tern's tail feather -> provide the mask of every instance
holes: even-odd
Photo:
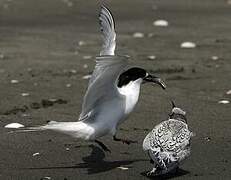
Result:
[[[94,128],[91,126],[81,121],[75,122],[58,122],[52,121],[47,124],[42,126],[32,127],[28,127],[20,129],[11,132],[30,132],[48,130],[56,131],[58,132],[69,135],[75,138],[80,138],[86,140],[91,140],[95,138],[94,136],[95,132]]]
[[[102,49],[100,53],[100,56],[107,55],[114,55],[115,48],[116,44],[116,40],[115,25],[113,17],[109,9],[104,6],[102,6],[101,9],[99,16],[100,27],[102,34],[103,40],[103,44]]]

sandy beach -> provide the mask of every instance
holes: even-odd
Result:
[[[0,0],[0,180],[90,180],[98,179],[125,180],[148,179],[143,173],[152,168],[147,155],[142,151],[142,143],[145,136],[157,123],[167,119],[171,108],[170,99],[174,100],[177,105],[187,111],[187,115],[189,127],[196,135],[192,140],[192,153],[189,159],[182,165],[180,170],[177,174],[163,177],[155,177],[150,179],[186,179],[227,180],[231,179],[231,107],[230,103],[224,104],[222,100],[231,101],[231,26],[231,2],[224,0],[150,0],[146,1],[130,0],[105,1],[105,3],[114,14],[117,32],[117,54],[125,54],[131,56],[131,62],[146,69],[165,80],[168,89],[164,92],[159,86],[144,85],[141,90],[140,99],[135,110],[130,116],[126,122],[121,125],[118,136],[138,140],[137,144],[128,145],[113,141],[110,136],[100,139],[111,149],[112,153],[105,153],[100,147],[93,143],[77,140],[65,135],[50,131],[19,133],[10,133],[10,129],[3,128],[7,124],[16,122],[28,126],[32,126],[44,124],[48,121],[77,121],[81,108],[83,97],[87,87],[88,79],[95,65],[94,59],[99,53],[102,44],[98,22],[98,15],[101,4],[97,1],[71,0]],[[153,22],[160,19],[168,21],[168,27],[153,26]],[[181,48],[183,42],[195,42],[196,48]],[[134,33],[138,33],[140,37],[134,37]]]

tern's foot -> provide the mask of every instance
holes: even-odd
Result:
[[[138,141],[135,141],[126,139],[122,139],[118,138],[115,136],[113,136],[113,140],[118,141],[120,141],[125,144],[129,144],[128,145],[132,143],[138,143]]]
[[[97,140],[95,140],[96,143],[106,152],[112,153],[111,152],[109,148],[106,147],[108,146],[105,145],[101,142]]]

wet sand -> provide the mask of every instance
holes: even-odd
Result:
[[[81,110],[82,99],[86,89],[88,80],[82,78],[90,73],[94,66],[94,56],[98,55],[101,45],[101,40],[97,18],[99,3],[90,1],[34,0],[0,0],[0,168],[0,179],[41,179],[45,177],[57,180],[88,179],[149,179],[142,174],[152,168],[146,155],[142,150],[142,142],[146,134],[159,122],[166,119],[171,107],[168,99],[174,99],[176,104],[187,111],[189,127],[197,134],[192,141],[192,153],[189,159],[182,165],[179,173],[174,176],[166,177],[171,179],[231,179],[231,168],[230,104],[219,104],[220,99],[231,100],[231,96],[225,93],[230,89],[231,73],[231,30],[231,6],[224,0],[220,1],[210,0],[179,0],[171,1],[167,0],[143,1],[110,1],[106,3],[115,16],[117,32],[117,54],[130,54],[132,62],[149,70],[155,74],[165,79],[168,87],[166,91],[150,85],[144,85],[141,91],[140,100],[135,110],[128,119],[120,128],[117,136],[138,140],[139,144],[125,145],[112,141],[110,136],[101,139],[113,152],[105,154],[97,145],[91,143],[73,139],[67,136],[53,132],[11,133],[3,127],[8,123],[16,122],[29,126],[44,124],[49,120],[62,121],[76,121]],[[159,19],[166,19],[169,23],[169,27],[156,27],[152,25],[153,21]],[[181,49],[180,44],[185,41],[191,41],[196,43],[197,47],[192,49]],[[132,36],[136,31],[144,34],[144,38],[136,38]],[[50,103],[48,99],[59,99],[54,103]],[[152,55],[156,55],[156,59],[147,59]],[[19,80],[14,85],[10,80]]]

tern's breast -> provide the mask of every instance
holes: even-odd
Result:
[[[140,91],[140,84],[141,86],[142,79],[138,79],[138,80],[130,82],[130,83],[125,86],[122,86],[122,87],[118,89],[120,94],[124,95],[125,97],[125,114],[127,114],[131,113],[131,110],[132,112],[138,100]]]

